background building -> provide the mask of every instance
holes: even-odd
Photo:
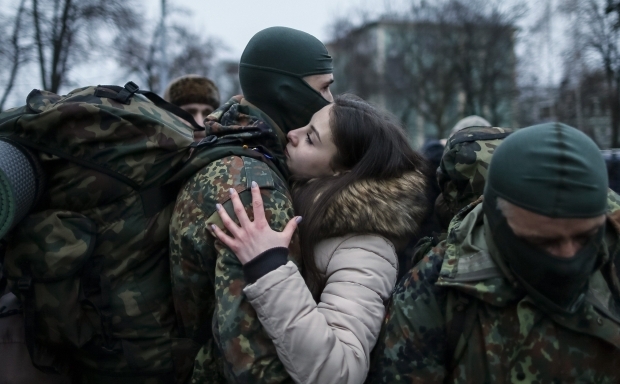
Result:
[[[404,124],[414,145],[420,145],[426,137],[443,138],[448,134],[452,126],[463,117],[474,114],[482,116],[496,126],[515,126],[517,101],[516,73],[516,63],[514,51],[514,28],[508,24],[498,23],[491,20],[480,22],[457,20],[436,19],[428,21],[383,20],[367,23],[357,28],[344,32],[327,46],[334,59],[336,81],[334,85],[335,93],[352,92],[388,110]]]

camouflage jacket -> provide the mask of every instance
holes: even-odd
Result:
[[[592,275],[586,301],[581,310],[572,316],[561,316],[548,312],[531,299],[518,285],[497,254],[494,246],[485,240],[481,200],[471,204],[460,212],[451,223],[447,240],[435,247],[399,283],[395,289],[384,326],[375,351],[373,368],[367,383],[411,382],[416,383],[514,383],[519,382],[552,383],[576,382],[585,383],[618,383],[620,379],[620,314],[618,309],[620,288],[614,266],[618,261],[618,196],[613,194],[611,203],[616,212],[610,215],[606,245],[602,251],[607,261],[601,269]]]
[[[278,173],[266,163],[255,158],[232,154],[209,163],[200,170],[184,185],[177,199],[170,226],[170,254],[173,294],[180,334],[185,345],[192,344],[193,355],[178,363],[194,368],[192,382],[207,383],[232,382],[277,383],[290,380],[277,355],[271,340],[262,327],[253,308],[248,302],[242,290],[245,285],[241,264],[234,253],[214,238],[208,229],[208,225],[218,223],[223,228],[215,207],[217,203],[222,204],[231,217],[235,218],[228,190],[233,187],[239,194],[252,219],[250,186],[253,180],[260,186],[267,218],[272,228],[281,231],[294,214],[288,188],[283,176],[285,158],[283,152],[286,137],[269,117],[240,97],[235,97],[207,118],[207,139],[212,135],[238,138],[237,145],[260,151],[283,171]],[[294,258],[298,253],[292,250],[291,254]]]

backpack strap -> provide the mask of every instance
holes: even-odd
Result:
[[[136,93],[144,96],[158,107],[161,108],[178,116],[190,123],[195,130],[204,131],[205,127],[197,124],[191,114],[179,107],[166,101],[158,95],[153,92],[144,90],[140,90],[138,85],[130,81],[123,87],[115,85],[98,85],[94,95],[97,97],[102,97],[114,100],[120,103],[127,105],[131,102],[131,99]]]
[[[477,317],[477,313],[478,301],[473,298],[466,298],[454,292],[454,294],[449,294],[448,302],[448,306],[452,311],[452,319],[447,325],[446,334],[445,365],[450,376],[456,368],[475,324]],[[454,295],[458,296],[456,299]]]
[[[31,276],[26,275],[17,280],[17,289],[20,291],[24,298],[22,304],[23,306],[25,338],[26,344],[33,366],[45,373],[52,374],[58,374],[59,372],[50,366],[38,364],[34,357],[38,355],[35,351],[36,345],[35,339],[36,331],[36,308],[34,298],[34,289]]]
[[[4,272],[4,262],[6,250],[6,240],[4,239],[0,239],[0,296],[4,294],[8,283],[8,280]]]

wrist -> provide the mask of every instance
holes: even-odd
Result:
[[[243,271],[245,279],[248,284],[252,284],[265,275],[274,270],[287,263],[288,259],[288,248],[284,247],[275,247],[265,251],[243,265]]]

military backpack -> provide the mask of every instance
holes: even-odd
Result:
[[[33,362],[39,369],[70,374],[79,382],[174,382],[174,356],[181,347],[177,344],[175,312],[171,296],[168,250],[170,218],[178,192],[184,181],[209,162],[230,155],[243,155],[263,160],[278,174],[278,170],[260,152],[243,147],[242,138],[210,135],[197,144],[193,139],[193,129],[201,129],[187,113],[150,92],[142,91],[132,82],[124,86],[93,86],[76,89],[64,96],[34,89],[28,96],[26,105],[0,114],[0,140],[18,148],[40,167],[41,175],[37,201],[3,239],[6,247],[3,268],[11,289],[23,303],[28,348]]]

